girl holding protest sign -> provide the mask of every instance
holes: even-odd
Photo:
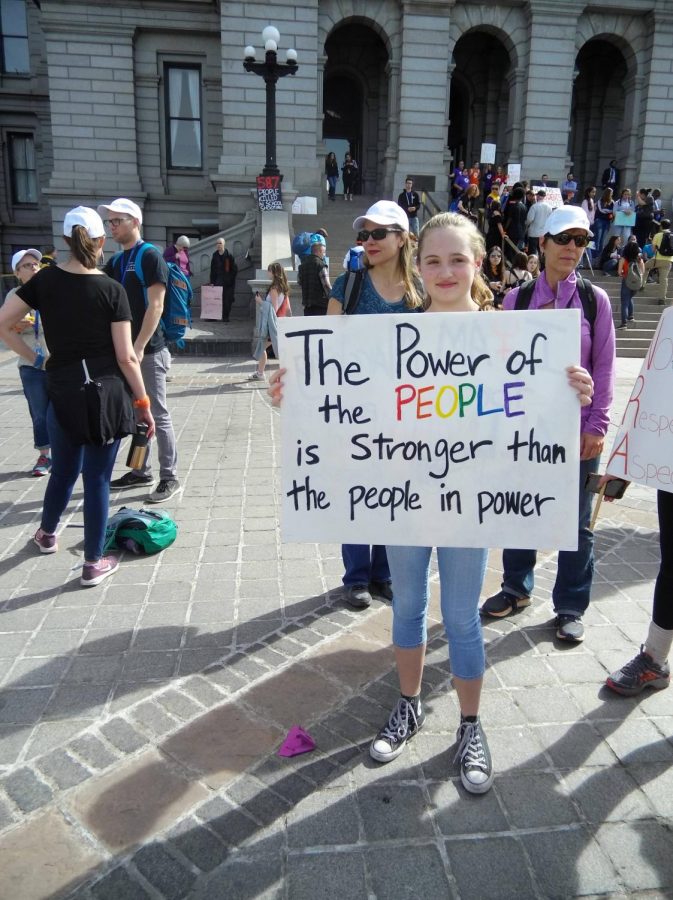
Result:
[[[449,644],[453,680],[461,710],[456,759],[460,760],[461,781],[467,791],[475,794],[487,792],[494,780],[488,745],[478,720],[485,659],[478,604],[486,563],[487,549],[437,547],[442,615]],[[429,572],[432,547],[388,546],[387,551],[393,583],[393,640],[400,685],[400,696],[387,721],[371,743],[370,756],[380,762],[391,761],[401,754],[408,740],[416,734],[426,719],[420,696],[426,646]],[[479,272],[485,252],[483,237],[472,223],[460,215],[444,213],[430,220],[421,231],[418,250],[419,269],[427,292],[423,307],[427,313],[476,312],[492,307],[492,294]],[[569,381],[584,403],[590,402],[592,379],[584,369],[573,366],[569,371]],[[283,369],[271,379],[270,393],[276,404],[281,401]]]
[[[493,782],[493,771],[489,748],[478,716],[485,663],[485,658],[478,604],[487,558],[487,549],[437,547],[442,617],[448,641],[453,680],[461,711],[456,759],[460,761],[461,782],[469,793],[485,793]],[[408,739],[418,731],[425,719],[420,696],[426,644],[429,572],[432,547],[387,546],[388,556],[394,587],[393,612],[393,636],[401,695],[386,724],[371,743],[370,754],[376,761],[389,762],[401,753]],[[463,217],[444,212],[430,219],[421,231],[418,248],[418,266],[426,290],[425,311],[429,313],[476,312],[492,308],[492,294],[479,272],[485,253],[484,239],[474,225]],[[591,375],[578,365],[568,370],[569,383],[577,391],[581,403],[588,404],[593,389]]]
[[[470,793],[485,793],[493,782],[493,772],[489,748],[478,717],[485,659],[478,604],[487,558],[487,549],[437,547],[441,597],[441,611],[448,642],[454,683],[461,710],[461,720],[457,735],[461,782]],[[387,762],[396,758],[424,723],[425,715],[420,696],[427,634],[428,584],[432,547],[388,546],[387,551],[394,587],[393,610],[393,638],[401,695],[387,722],[371,743],[370,756],[380,762]],[[425,311],[430,313],[471,312],[492,308],[493,295],[479,272],[486,252],[483,237],[469,220],[454,213],[443,213],[430,219],[420,232],[417,258],[420,273],[426,289]]]

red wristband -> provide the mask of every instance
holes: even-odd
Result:
[[[140,399],[134,399],[133,404],[134,408],[139,409],[150,409],[150,398],[146,395]]]

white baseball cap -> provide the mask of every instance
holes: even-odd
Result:
[[[139,224],[143,223],[142,212],[139,206],[131,200],[126,198],[117,198],[108,205],[98,205],[98,213],[103,217],[110,213],[121,213],[132,217],[138,220]]]
[[[78,226],[84,227],[89,237],[93,239],[105,236],[105,230],[102,219],[94,209],[82,206],[78,206],[70,210],[65,216],[63,226],[63,235],[71,238],[73,227]]]
[[[35,257],[39,263],[42,258],[42,254],[36,249],[30,248],[18,251],[12,256],[11,265],[12,271],[15,272],[25,255],[31,255]]]
[[[575,228],[585,230],[589,236],[593,236],[588,217],[585,211],[580,207],[572,205],[565,205],[555,209],[548,217],[545,224],[545,233],[552,235],[556,235],[564,231]]]
[[[362,228],[366,220],[371,221],[378,225],[397,225],[402,231],[409,232],[409,221],[406,213],[395,201],[380,200],[370,207],[365,214],[356,218],[353,223],[353,227],[356,231]]]

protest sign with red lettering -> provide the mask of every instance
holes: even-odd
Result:
[[[608,473],[624,479],[661,490],[673,491],[673,309],[669,308],[663,313],[627,405],[611,451],[607,468]]]

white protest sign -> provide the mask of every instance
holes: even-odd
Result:
[[[552,187],[540,185],[531,185],[531,189],[535,194],[540,188],[546,191],[545,201],[553,210],[564,205],[561,190],[557,187]]]
[[[496,144],[488,143],[481,143],[480,162],[483,164],[495,164]]]
[[[576,549],[579,464],[579,401],[567,382],[565,367],[580,360],[578,309],[549,312],[516,312],[365,315],[279,320],[279,355],[286,372],[282,410],[282,535],[284,540],[399,545]]]
[[[673,406],[671,402],[673,395],[673,309],[668,308],[663,313],[629,400],[613,445],[606,471],[621,478],[658,489],[673,492]]]
[[[520,181],[521,171],[521,164],[511,164],[507,165],[507,184],[512,185]]]

